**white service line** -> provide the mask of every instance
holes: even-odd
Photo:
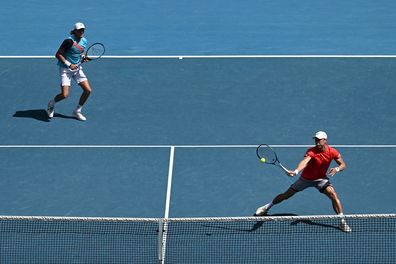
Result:
[[[225,145],[163,145],[0,145],[0,149],[3,148],[256,148],[259,144],[233,145],[232,144],[228,145],[224,144]],[[396,148],[396,144],[334,144],[330,145],[334,147],[345,148]],[[315,144],[306,145],[292,144],[270,144],[271,147],[280,148],[304,148],[311,147]]]
[[[236,58],[242,58],[240,59],[249,58],[396,58],[396,55],[392,54],[384,55],[358,55],[360,54],[352,55],[346,55],[348,54],[340,55],[294,55],[289,55],[105,55],[101,57],[104,59],[203,59]],[[0,59],[55,59],[55,56],[51,55],[4,55],[0,57]]]

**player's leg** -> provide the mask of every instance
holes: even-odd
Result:
[[[54,98],[49,101],[47,111],[48,117],[51,118],[55,115],[54,114],[55,103],[59,102],[68,97],[69,93],[69,89],[71,85],[71,81],[72,75],[71,71],[63,67],[59,67],[59,72],[61,84],[60,83],[61,91],[61,92],[54,97]]]
[[[279,203],[283,201],[288,199],[294,195],[297,191],[295,190],[291,187],[289,187],[286,192],[280,194],[273,199],[272,204],[274,205]]]
[[[54,115],[55,103],[56,103],[63,100],[69,96],[69,94],[70,86],[64,85],[63,87],[61,84],[61,92],[54,97],[54,99],[50,100],[48,104],[47,113],[49,118],[52,118]]]
[[[333,210],[338,214],[342,214],[343,212],[341,203],[336,192],[335,191],[334,187],[332,185],[329,185],[324,189],[323,193],[328,197],[329,197],[332,203]]]
[[[87,100],[90,95],[92,90],[88,81],[89,80],[86,80],[80,83],[79,84],[83,90],[83,92],[80,98],[79,103],[80,106],[83,106]]]
[[[272,206],[292,197],[297,191],[295,190],[291,187],[289,187],[286,191],[286,192],[280,194],[275,197],[272,202],[258,208],[256,211],[255,215],[259,216],[264,215],[269,211]]]
[[[67,98],[69,95],[70,86],[62,86],[61,84],[61,92],[57,95],[55,96],[54,100],[56,103]]]
[[[333,186],[329,184],[324,190],[323,193],[330,198],[334,211],[339,215],[343,216],[343,211],[341,203],[335,190]],[[350,232],[352,231],[348,224],[346,222],[345,218],[342,217],[341,219],[341,223],[339,227],[342,231],[346,232]]]
[[[74,116],[79,120],[81,121],[85,121],[86,117],[81,113],[83,107],[90,95],[92,90],[89,83],[87,78],[81,68],[76,74],[74,77],[77,82],[83,90],[83,92],[80,97],[78,106],[77,107],[73,112]]]

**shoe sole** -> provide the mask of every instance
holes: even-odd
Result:
[[[77,114],[73,113],[73,115],[77,120],[82,121],[86,121],[86,120],[85,116],[84,119],[80,118],[79,118]]]

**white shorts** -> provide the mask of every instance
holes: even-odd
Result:
[[[87,78],[81,66],[75,71],[73,71],[68,68],[66,68],[60,65],[59,70],[61,81],[61,85],[64,86],[71,86],[71,81],[72,77],[79,85],[82,82],[87,80]]]

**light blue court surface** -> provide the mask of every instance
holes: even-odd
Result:
[[[108,1],[102,0],[87,0],[77,6],[67,6],[63,1],[43,0],[30,0],[28,1],[2,1],[0,11],[1,36],[0,43],[0,55],[53,55],[76,21],[83,21],[87,27],[87,37],[91,43],[99,41],[105,42],[109,55],[159,55],[280,54],[394,54],[396,41],[393,24],[396,19],[396,2],[391,0],[345,0],[324,1],[308,0],[303,1],[291,0],[280,0],[276,1],[260,0],[231,1],[223,0],[180,1],[138,0],[133,1],[123,0]]]
[[[84,109],[88,122],[80,122],[70,117],[81,92],[79,86],[73,85],[70,98],[56,106],[56,117],[49,121],[44,114],[47,101],[59,91],[55,59],[0,59],[3,99],[0,107],[2,128],[0,134],[2,144],[0,162],[2,180],[0,184],[0,207],[3,215],[52,215],[142,217],[164,217],[167,192],[169,193],[169,217],[212,216],[251,216],[257,207],[267,202],[290,185],[290,181],[279,170],[258,163],[254,146],[263,143],[282,146],[276,148],[283,163],[293,169],[302,158],[307,145],[313,145],[312,136],[315,131],[322,129],[328,131],[330,144],[338,145],[348,166],[347,170],[337,175],[332,180],[344,205],[345,213],[395,213],[393,193],[394,179],[395,142],[394,71],[396,62],[394,58],[197,58],[193,59],[107,59],[85,65],[94,92]],[[315,190],[308,190],[272,209],[272,214],[333,214],[329,200]],[[170,145],[176,145],[173,160],[171,193],[168,188],[170,152]],[[33,148],[15,146],[40,144],[53,146]],[[125,145],[158,146],[142,148],[120,148]],[[59,145],[84,145],[85,147],[60,148]],[[113,145],[109,148],[92,146]],[[298,147],[284,147],[287,143]],[[209,144],[213,147],[196,147]]]

